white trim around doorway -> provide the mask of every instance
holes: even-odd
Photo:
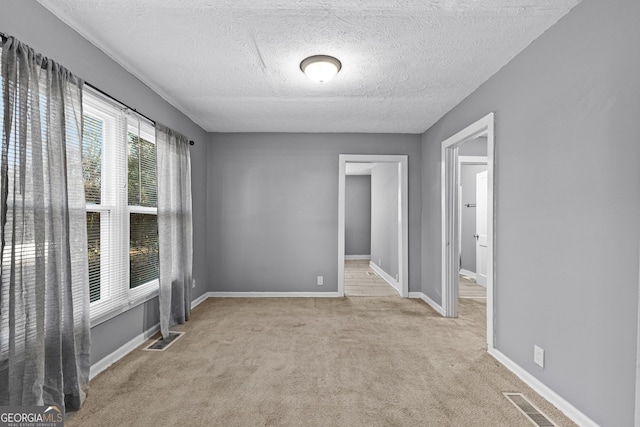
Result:
[[[459,161],[458,148],[466,142],[481,136],[487,136],[488,202],[488,215],[489,220],[488,229],[487,291],[487,343],[489,349],[493,349],[495,345],[494,322],[494,287],[495,281],[494,272],[495,260],[494,173],[494,148],[495,144],[494,133],[494,112],[489,114],[442,142],[441,157],[441,198],[442,232],[441,244],[442,256],[442,308],[446,317],[457,317],[458,301],[458,280],[459,270],[458,259],[459,249],[458,228],[457,224],[460,207],[458,180]]]
[[[408,155],[377,155],[355,154],[339,154],[338,220],[338,296],[344,296],[344,274],[345,252],[345,175],[346,163],[396,163],[398,167],[399,180],[398,205],[400,211],[398,217],[398,261],[399,271],[398,276],[399,292],[402,297],[409,297],[408,284],[409,280],[408,257]]]
[[[459,164],[464,164],[475,165],[473,164],[482,165],[486,165],[487,163],[487,156],[458,156]]]
[[[635,424],[636,426],[640,425],[640,310],[638,310],[638,320],[637,343],[636,370],[636,374],[635,413],[634,412]],[[638,307],[640,307],[640,269],[639,272],[639,294]]]

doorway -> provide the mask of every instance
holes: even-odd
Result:
[[[486,153],[487,160],[486,233],[486,268],[487,342],[489,349],[495,348],[494,319],[494,255],[495,251],[494,214],[494,113],[491,113],[442,142],[441,156],[442,162],[442,196],[441,200],[442,214],[442,236],[441,240],[442,254],[442,307],[446,317],[457,317],[458,313],[459,282],[460,262],[460,231],[459,222],[461,206],[459,179],[460,147],[467,142],[480,137],[486,137],[487,142]]]
[[[459,229],[459,298],[469,298],[486,300],[486,254],[487,194],[487,143],[485,137],[480,137],[465,143],[459,148],[459,159],[458,163],[460,208],[458,225]]]
[[[353,155],[341,154],[339,158],[339,169],[338,242],[338,296],[344,296],[345,274],[345,215],[346,197],[345,185],[347,163],[375,163],[391,169],[397,177],[397,224],[393,237],[393,246],[397,246],[397,254],[392,260],[397,266],[397,277],[388,279],[389,283],[396,282],[398,293],[403,297],[408,297],[408,157],[404,155]],[[385,271],[381,270],[376,272],[382,275]]]

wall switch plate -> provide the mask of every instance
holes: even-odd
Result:
[[[196,280],[194,279],[192,279],[192,288],[195,288],[196,286]]]
[[[317,285],[320,286],[324,285],[323,276],[317,276]]]
[[[542,368],[544,368],[544,349],[541,348],[536,345],[534,345],[534,363],[541,367]]]

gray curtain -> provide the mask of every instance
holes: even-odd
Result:
[[[158,190],[158,232],[160,259],[159,271],[160,291],[160,322],[163,339],[169,337],[169,327],[189,320],[191,299],[193,246],[192,242],[192,209],[190,157],[188,138],[158,123],[156,127]]]
[[[81,157],[82,103],[83,82],[61,66],[34,52],[31,48],[10,37],[2,45],[1,77],[3,122],[1,126],[2,140],[0,209],[2,231],[0,313],[0,405],[56,405],[60,408],[77,409],[82,404],[88,388],[89,368],[90,326],[85,203]]]

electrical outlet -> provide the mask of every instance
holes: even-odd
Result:
[[[541,348],[536,345],[534,345],[534,363],[541,367],[542,368],[544,368],[544,349]]]
[[[196,280],[194,279],[192,279],[192,288],[195,288],[196,286]]]
[[[396,274],[395,280],[398,281],[399,281],[399,274]]]
[[[317,285],[320,286],[324,285],[323,276],[317,276]]]
[[[379,261],[378,266],[381,267],[382,265],[381,259],[379,259]]]

